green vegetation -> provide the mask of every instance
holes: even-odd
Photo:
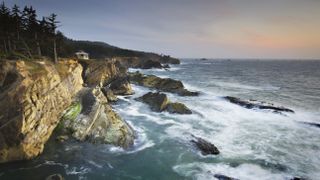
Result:
[[[66,111],[62,117],[62,120],[67,120],[74,121],[79,114],[80,114],[82,107],[81,108],[81,103],[77,101],[75,102],[73,102]]]
[[[5,53],[4,58],[9,58],[17,59],[22,58],[33,59],[35,55],[39,57],[44,56],[48,56],[53,58],[57,60],[56,46],[58,38],[58,33],[56,32],[58,21],[56,21],[57,14],[52,14],[47,17],[42,17],[42,20],[37,19],[37,14],[35,9],[31,6],[25,6],[22,11],[16,4],[11,9],[7,7],[3,1],[0,7],[0,47],[0,51]]]
[[[67,109],[63,115],[61,119],[61,120],[57,126],[55,130],[56,132],[60,132],[60,133],[65,131],[71,134],[72,134],[72,131],[69,129],[65,129],[64,123],[65,125],[66,121],[74,121],[80,113],[82,109],[81,103],[78,101],[74,102],[67,108]]]
[[[31,6],[25,6],[22,10],[15,4],[10,10],[3,1],[0,5],[0,58],[13,60],[20,59],[29,60],[40,59],[44,56],[50,58],[55,62],[57,62],[58,57],[67,58],[74,57],[74,53],[80,50],[82,50],[89,53],[91,59],[103,59],[113,57],[137,57],[145,59],[159,59],[163,63],[167,63],[170,61],[174,60],[178,63],[178,60],[170,57],[171,56],[160,55],[153,53],[123,49],[101,42],[79,41],[69,39],[63,35],[63,33],[57,30],[59,22],[57,20],[57,15],[53,13],[47,17],[38,18],[36,10]]]

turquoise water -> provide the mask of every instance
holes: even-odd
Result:
[[[188,89],[200,91],[201,95],[197,97],[182,97],[168,93],[170,100],[182,102],[194,111],[192,115],[176,115],[151,112],[145,104],[135,101],[134,98],[143,95],[151,90],[138,86],[133,86],[136,93],[130,97],[120,97],[119,101],[113,105],[114,109],[134,127],[138,137],[133,148],[127,151],[107,145],[96,145],[72,141],[60,144],[52,140],[47,145],[43,154],[38,158],[31,161],[5,164],[0,166],[0,179],[43,179],[50,174],[59,173],[63,175],[68,179],[201,179],[215,179],[214,174],[222,174],[240,179],[258,179],[283,180],[298,176],[317,180],[320,176],[320,129],[300,122],[320,122],[320,61],[199,61],[191,60],[182,60],[182,65],[174,65],[169,71],[152,69],[142,71],[147,74],[155,74],[162,77],[169,77],[182,80]],[[297,113],[283,115],[262,111],[249,110],[230,103],[221,98],[227,95],[234,96],[246,99],[254,99],[270,102],[293,109]],[[221,153],[216,156],[202,156],[189,142],[191,134],[204,138],[217,146]]]

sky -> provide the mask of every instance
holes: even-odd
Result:
[[[20,6],[29,5],[34,6],[40,16],[46,16],[53,12],[58,14],[58,18],[61,22],[59,30],[63,32],[69,39],[101,41],[123,48],[162,53],[181,58],[242,58],[293,59],[320,59],[320,0],[4,0],[9,7],[16,3]]]

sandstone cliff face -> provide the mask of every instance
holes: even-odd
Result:
[[[71,130],[71,135],[75,138],[82,141],[85,140],[95,143],[103,143],[112,144],[126,148],[132,145],[134,140],[134,131],[112,108],[108,103],[108,99],[116,101],[116,97],[112,94],[123,95],[133,94],[131,86],[128,80],[126,68],[115,62],[99,61],[87,61],[79,63],[78,61],[70,60],[65,60],[55,64],[45,61],[38,62],[18,61],[0,61],[0,163],[12,161],[30,159],[40,154],[43,150],[45,144],[58,124],[61,125],[60,120],[64,119],[64,130]],[[89,87],[83,88],[83,78]]]
[[[71,104],[73,98],[82,87],[83,81],[81,77],[82,70],[82,66],[75,61],[70,60],[60,62],[55,65],[49,62],[3,61],[0,62],[0,162],[28,159],[32,158],[40,154],[43,150],[45,142],[48,140],[52,132],[58,123],[62,112]]]
[[[114,79],[120,76],[124,76],[126,72],[126,69],[119,66],[115,63],[110,61],[93,61],[88,60],[84,61],[80,61],[80,62],[84,68],[83,77],[84,80],[87,85],[93,87],[97,86],[97,85],[101,87],[105,86],[109,83]]]
[[[109,60],[111,61],[80,61],[84,68],[83,77],[83,78],[87,86],[91,87],[95,87],[97,86],[106,89],[106,88],[112,90],[115,95],[128,95],[133,94],[133,91],[127,77],[127,70],[124,66],[117,62],[113,61]]]

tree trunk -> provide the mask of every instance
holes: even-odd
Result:
[[[8,49],[10,53],[12,51],[10,38],[8,38]]]
[[[22,42],[25,47],[30,58],[33,59],[30,49],[25,41],[21,38]]]
[[[35,37],[37,49],[38,55],[40,58],[42,55],[40,46],[40,42],[39,44],[37,33],[35,33]]]
[[[54,58],[54,62],[57,63],[58,61],[58,59],[56,47],[56,39],[54,39],[53,42],[53,48]]]
[[[8,52],[5,39],[3,40],[4,46],[4,50],[7,55]]]

